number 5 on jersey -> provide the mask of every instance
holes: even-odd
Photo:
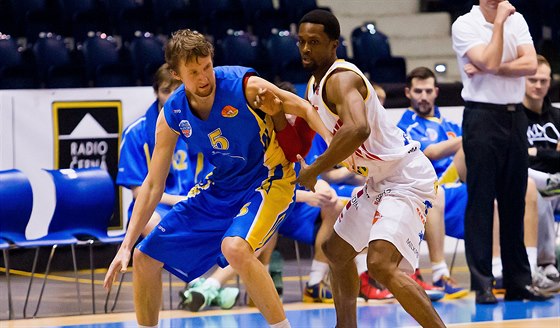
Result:
[[[229,141],[223,136],[220,128],[217,129],[208,134],[208,136],[212,145],[213,149],[225,150],[229,149]]]

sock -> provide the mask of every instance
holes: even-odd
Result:
[[[502,277],[502,269],[503,271],[501,259],[500,257],[493,257],[492,260],[492,273],[495,279],[496,278]]]
[[[203,284],[203,286],[207,286],[215,289],[218,290],[221,288],[221,284],[217,279],[213,278],[209,277],[211,278],[207,278]]]
[[[327,263],[315,260],[312,261],[311,270],[309,277],[308,286],[312,286],[317,284],[321,282],[329,270],[329,266]]]
[[[152,326],[146,326],[138,324],[138,328],[158,328],[158,325]]]
[[[200,279],[202,278],[198,277],[194,279],[188,283],[188,286],[191,287],[199,281],[200,281]]]
[[[441,261],[436,263],[432,262],[432,281],[435,282],[439,280],[444,276],[449,277],[450,273],[447,265],[445,261]]]
[[[537,268],[537,247],[526,247],[526,251],[527,253],[528,259],[531,269],[531,273],[533,274],[536,272]]]
[[[291,326],[287,318],[282,321],[275,324],[271,324],[270,327],[273,328],[291,328]]]
[[[362,274],[362,273],[367,271],[367,254],[366,254],[361,253],[356,256],[354,261],[355,261],[357,267],[358,275]]]

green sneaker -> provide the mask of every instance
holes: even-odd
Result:
[[[220,289],[217,297],[212,301],[212,305],[216,305],[225,310],[231,309],[236,303],[239,297],[240,293],[239,289],[234,287],[226,287]]]
[[[283,264],[283,258],[279,251],[274,250],[271,256],[269,267],[269,272],[273,280],[276,289],[281,299],[283,294],[283,282],[282,278]]]
[[[189,310],[193,312],[197,312],[203,310],[213,302],[215,298],[219,296],[219,290],[209,286],[201,285],[188,289],[185,293],[185,300],[182,304],[182,307]]]
[[[185,308],[184,303],[186,299],[190,297],[190,291],[188,291],[192,288],[201,286],[204,282],[205,278],[201,277],[203,278],[199,278],[192,281],[186,285],[185,289],[179,292],[180,299],[179,308]]]

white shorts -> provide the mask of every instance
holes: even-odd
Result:
[[[385,240],[393,244],[404,257],[399,266],[404,271],[408,273],[414,272],[418,265],[420,243],[423,239],[427,212],[435,200],[437,178],[432,165],[422,153],[408,156],[395,166],[395,172],[382,181],[375,182],[370,178],[362,190],[348,202],[334,225],[334,229],[339,236],[351,245],[358,252],[362,251],[372,240]]]

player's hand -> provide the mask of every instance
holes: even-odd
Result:
[[[315,194],[321,196],[321,200],[320,207],[334,207],[338,202],[338,196],[335,191],[326,181],[322,180],[318,180],[315,187],[316,191]]]
[[[464,71],[467,75],[470,78],[474,76],[476,74],[481,73],[481,70],[471,63],[468,63],[464,65]]]
[[[507,0],[499,3],[497,9],[496,17],[494,21],[494,23],[502,23],[506,21],[508,17],[512,15],[516,12],[516,8],[508,1]]]
[[[282,101],[271,91],[265,88],[259,88],[253,104],[255,108],[259,108],[267,114],[272,116],[281,113],[282,109]]]
[[[128,264],[130,260],[131,255],[131,251],[127,249],[121,247],[115,256],[106,274],[104,281],[104,288],[108,291],[110,291],[113,284],[119,272],[124,274],[127,270]]]
[[[301,166],[301,169],[297,178],[292,184],[298,184],[302,186],[311,191],[315,192],[315,186],[317,182],[317,174],[313,173],[309,165],[305,161],[302,156],[298,154],[297,158]]]

